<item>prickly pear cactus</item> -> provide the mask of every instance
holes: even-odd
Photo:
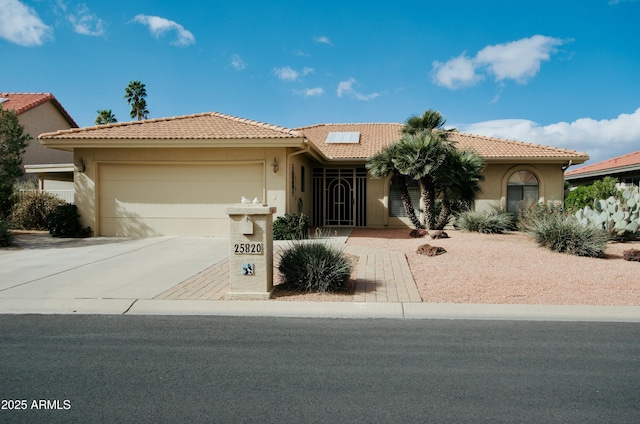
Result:
[[[583,226],[592,225],[598,226],[606,230],[612,239],[619,239],[632,240],[640,237],[640,193],[636,187],[625,189],[622,194],[622,200],[618,200],[613,197],[597,200],[592,208],[588,206],[576,212],[575,216]]]

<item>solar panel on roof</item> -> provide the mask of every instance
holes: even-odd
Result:
[[[360,139],[360,132],[329,132],[325,141],[327,143],[336,143],[355,144],[359,143]]]

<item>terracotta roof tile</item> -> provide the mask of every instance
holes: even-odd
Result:
[[[569,171],[564,174],[567,176],[571,176],[607,170],[613,170],[617,168],[626,167],[636,165],[640,165],[640,150],[639,151],[616,157],[603,161],[592,164],[576,169]]]
[[[322,124],[301,128],[297,128],[327,157],[333,159],[365,159],[375,154],[384,147],[400,139],[403,124],[397,123],[366,123],[362,124]],[[471,149],[486,159],[533,158],[546,159],[572,159],[577,162],[587,160],[588,156],[584,153],[571,150],[509,140],[474,135],[456,132],[452,132],[450,138],[461,149]],[[325,143],[328,132],[353,132],[356,131],[361,132],[360,144],[329,144]]]
[[[43,139],[182,139],[263,139],[286,138],[302,138],[302,134],[296,131],[273,125],[213,112],[174,117],[111,124],[60,131],[39,135]]]
[[[50,101],[54,104],[71,124],[77,129],[78,125],[58,101],[51,93],[22,93],[0,92],[0,99],[8,99],[0,104],[0,107],[6,110],[15,110],[16,114],[19,115],[40,105]]]

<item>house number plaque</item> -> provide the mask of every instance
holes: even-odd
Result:
[[[263,243],[259,242],[249,242],[247,243],[235,243],[233,251],[237,255],[263,255]]]

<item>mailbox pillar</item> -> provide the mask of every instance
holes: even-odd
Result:
[[[270,207],[266,205],[246,204],[238,204],[226,209],[230,222],[230,290],[227,295],[227,299],[250,300],[271,299],[273,287],[273,247],[272,216],[276,211],[275,207]]]

